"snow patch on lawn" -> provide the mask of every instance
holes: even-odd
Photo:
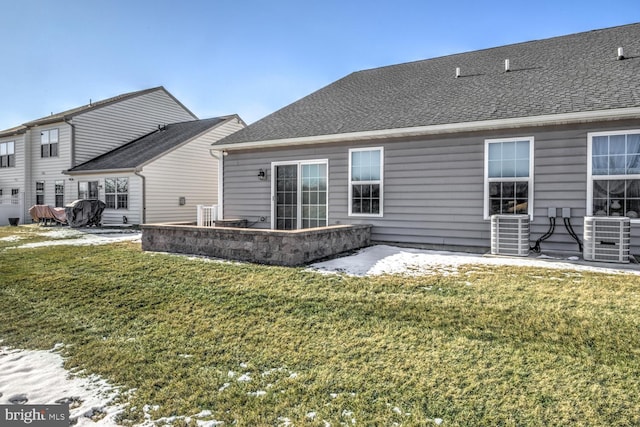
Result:
[[[487,256],[475,254],[405,248],[383,245],[378,245],[362,249],[355,254],[310,265],[310,269],[324,273],[341,273],[357,276],[373,276],[385,274],[426,275],[440,274],[445,275],[458,274],[458,267],[470,265],[502,266],[541,267],[542,268],[610,273],[627,273],[640,275],[640,270],[624,270],[581,263],[577,263],[574,257],[570,259],[554,258],[546,255],[542,255],[536,258],[522,257],[507,257]]]
[[[32,248],[67,245],[75,246],[96,245],[100,245],[128,241],[136,242],[141,240],[141,232],[136,230],[119,230],[94,228],[84,229],[74,229],[66,227],[62,227],[58,229],[37,229],[35,233],[51,240],[39,242],[27,243],[11,247],[6,249]]]
[[[0,346],[0,404],[52,404],[69,403],[71,420],[77,420],[77,426],[116,426],[115,417],[122,411],[122,407],[111,405],[118,393],[117,389],[111,386],[107,382],[95,375],[84,377],[71,376],[63,367],[63,358],[55,351],[61,347],[58,345],[50,351],[32,350],[18,350]]]

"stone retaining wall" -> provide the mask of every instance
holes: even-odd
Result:
[[[319,228],[289,231],[241,228],[204,227],[182,224],[142,224],[142,250],[198,255],[268,264],[290,266],[304,265],[312,261],[370,245],[371,225],[338,225]]]

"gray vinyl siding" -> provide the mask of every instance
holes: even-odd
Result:
[[[65,170],[69,168],[71,156],[71,127],[64,122],[56,123],[34,127],[27,132],[26,136],[29,153],[31,157],[30,170],[27,175],[25,213],[25,218],[31,218],[28,214],[28,209],[36,203],[36,181],[44,181],[44,204],[55,206],[55,181],[61,180],[65,181],[65,204],[69,203],[74,200],[67,190],[69,186],[69,176],[62,173]],[[58,157],[41,157],[41,132],[51,129],[58,129]]]
[[[210,155],[211,144],[243,127],[235,118],[227,121],[208,132],[156,160],[143,168],[142,174],[146,177],[146,223],[163,222],[176,222],[180,221],[195,222],[197,205],[212,205],[217,203],[218,195],[218,160]],[[181,206],[179,202],[180,197],[184,197],[186,203]]]
[[[120,174],[112,174],[106,175],[100,179],[100,185],[103,187],[99,189],[101,200],[105,201],[104,188],[104,178],[110,178],[125,177],[129,178],[128,209],[106,209],[103,213],[103,224],[123,224],[123,217],[126,216],[128,224],[138,224],[142,223],[142,213],[143,209],[142,200],[142,179],[132,173],[122,173]]]
[[[193,120],[193,116],[173,98],[163,90],[159,89],[155,91],[80,114],[72,119],[75,126],[75,159],[74,166],[86,161],[157,129],[158,125]]]
[[[102,223],[105,225],[116,225],[123,224],[123,217],[126,216],[128,224],[140,224],[142,221],[142,183],[141,178],[133,173],[110,173],[102,175],[93,174],[81,175],[75,175],[70,183],[65,186],[65,198],[70,197],[72,201],[78,199],[78,186],[79,182],[90,181],[98,181],[98,199],[105,202],[105,178],[129,178],[128,209],[105,209],[102,216]]]
[[[10,142],[14,141],[15,162],[15,166],[13,167],[0,168],[0,187],[3,191],[3,195],[11,195],[11,189],[19,188],[22,193],[24,190],[25,168],[25,151],[24,134],[7,137],[0,138],[0,143]]]
[[[578,245],[569,235],[563,223],[561,208],[571,208],[571,224],[582,241],[583,219],[586,212],[587,166],[587,133],[605,130],[639,128],[639,122],[544,129],[538,128],[443,136],[401,141],[374,141],[356,144],[305,146],[280,150],[231,151],[224,159],[224,218],[245,218],[252,222],[264,215],[269,219],[263,223],[258,222],[255,227],[269,227],[271,214],[271,175],[267,181],[259,181],[256,176],[259,168],[270,169],[271,161],[329,159],[329,224],[373,223],[372,239],[378,242],[395,243],[428,247],[457,248],[476,251],[488,250],[490,243],[490,222],[483,219],[484,185],[484,144],[486,139],[534,136],[534,216],[531,228],[531,243],[545,233],[549,226],[548,207],[557,208],[556,228],[553,236],[542,244],[543,251],[578,252]],[[384,146],[384,216],[380,218],[349,217],[347,213],[348,203],[348,148]],[[632,226],[632,252],[640,253],[640,223]]]

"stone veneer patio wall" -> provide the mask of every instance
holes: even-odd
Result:
[[[338,225],[318,228],[298,230],[274,230],[221,227],[199,227],[192,225],[167,223],[169,224],[142,224],[142,249],[146,251],[166,252],[197,255],[267,264],[289,266],[303,265],[313,261],[370,245],[371,225]]]

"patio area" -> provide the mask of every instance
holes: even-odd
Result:
[[[370,245],[371,225],[340,225],[298,230],[278,230],[247,228],[217,227],[200,227],[188,224],[164,223],[166,224],[142,224],[142,249],[146,251],[164,252],[197,255],[272,265],[293,266],[305,265],[311,262]]]

